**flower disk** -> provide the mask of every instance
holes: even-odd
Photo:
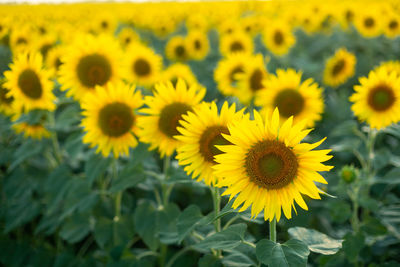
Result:
[[[346,49],[342,48],[335,53],[335,55],[328,59],[325,66],[324,75],[324,83],[333,87],[336,87],[346,82],[349,78],[353,76],[355,71],[356,58],[355,55],[349,52]]]
[[[216,184],[217,181],[212,168],[215,164],[214,156],[223,153],[215,146],[220,145],[227,145],[231,143],[222,136],[224,134],[229,134],[228,125],[242,116],[243,110],[236,112],[235,105],[229,107],[227,102],[224,103],[219,116],[218,109],[215,102],[209,103],[202,102],[199,107],[194,109],[194,111],[182,116],[183,120],[181,122],[182,127],[177,127],[180,134],[174,137],[183,143],[177,149],[177,157],[179,164],[185,166],[184,170],[195,179],[199,181],[203,180],[207,185]]]
[[[322,143],[325,139],[313,144],[299,142],[312,130],[304,129],[305,122],[292,125],[293,117],[286,119],[280,127],[278,108],[274,110],[272,117],[267,115],[264,120],[259,113],[255,112],[255,120],[250,120],[248,115],[228,126],[230,135],[222,135],[232,144],[216,146],[225,153],[214,156],[217,163],[213,168],[218,179],[217,186],[228,187],[222,195],[230,195],[230,199],[237,195],[233,205],[233,209],[243,205],[239,211],[243,211],[252,205],[251,214],[254,218],[264,209],[264,220],[281,219],[281,209],[286,217],[290,220],[292,207],[296,212],[294,202],[307,211],[307,206],[303,199],[302,194],[314,199],[320,199],[320,191],[313,182],[328,183],[318,172],[323,171],[329,171],[332,167],[320,163],[330,159],[329,150],[312,150]]]
[[[137,122],[137,116],[134,111],[142,105],[142,97],[140,92],[134,92],[135,89],[121,83],[114,84],[109,83],[104,87],[97,86],[94,92],[87,94],[83,101],[82,106],[83,110],[82,114],[84,117],[82,121],[82,125],[87,133],[83,139],[83,143],[89,143],[91,147],[97,146],[97,153],[101,152],[106,158],[112,150],[114,157],[129,154],[129,148],[137,146],[137,141],[133,133],[137,132],[136,120]]]
[[[150,144],[150,150],[157,148],[163,158],[164,155],[170,156],[173,153],[180,143],[181,142],[173,138],[174,136],[179,134],[177,127],[180,126],[180,121],[183,115],[190,111],[201,102],[205,94],[205,89],[195,85],[193,85],[188,88],[182,79],[178,79],[176,86],[175,88],[171,82],[163,83],[159,83],[155,85],[154,96],[147,96],[145,99],[145,104],[149,107],[139,110],[146,116],[143,116],[138,119],[138,123],[140,130],[138,134],[142,142]]]

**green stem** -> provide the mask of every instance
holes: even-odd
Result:
[[[374,154],[374,147],[377,134],[377,131],[373,129],[370,129],[368,133],[368,137],[366,145],[367,147],[368,155],[366,165],[366,170],[365,168],[364,173],[366,176],[367,180],[366,195],[369,196],[372,180],[374,176],[373,164]],[[364,217],[368,215],[369,214],[369,210],[368,209],[364,209],[363,217],[364,215]]]
[[[49,117],[49,123],[52,129],[51,134],[51,139],[55,157],[59,165],[62,161],[62,155],[55,128],[55,113],[53,112]]]
[[[247,245],[253,248],[256,248],[256,245],[250,242],[243,240],[242,243]]]
[[[353,229],[353,231],[357,233],[359,229],[359,225],[358,210],[359,207],[358,200],[359,187],[358,185],[354,191],[354,194],[350,193],[348,193],[353,203],[353,212],[351,222]]]
[[[162,195],[162,199],[163,207],[166,208],[168,204],[169,198],[169,196],[172,190],[172,185],[169,185],[165,182],[169,179],[168,173],[170,166],[171,160],[170,156],[165,156],[164,160],[163,169],[163,173],[164,179],[161,183]],[[161,266],[165,266],[167,252],[167,248],[168,249],[166,245],[161,243],[160,246],[160,250],[159,265]]]
[[[254,119],[254,102],[255,98],[253,97],[250,102],[250,103],[248,107],[248,109],[250,116],[251,119]]]
[[[118,225],[117,227],[116,223],[120,220],[121,214],[121,207],[122,197],[123,191],[121,191],[116,193],[115,198],[114,206],[115,208],[115,214],[113,219],[114,221],[114,243],[116,246],[117,242],[117,233],[116,233]],[[112,179],[115,179],[115,181],[118,177],[118,165],[117,167],[118,162],[117,158],[113,158],[112,165]]]
[[[219,188],[210,186],[210,190],[212,195],[213,201],[214,211],[215,215],[214,213],[215,218],[218,217],[218,216],[220,212],[220,207],[221,197],[220,193]],[[219,218],[214,221],[215,232],[220,232],[221,230],[221,219]],[[222,256],[222,252],[221,250],[217,250],[216,253],[217,253],[217,257],[221,257]]]
[[[276,217],[273,217],[275,218],[271,221],[270,222],[269,226],[270,234],[270,240],[276,243]]]

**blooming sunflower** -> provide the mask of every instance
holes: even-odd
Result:
[[[125,58],[127,66],[126,68],[127,72],[127,77],[129,81],[145,86],[150,86],[154,84],[159,78],[162,66],[162,57],[158,55],[150,48],[138,43],[129,46],[129,48],[127,49]]]
[[[286,70],[281,69],[277,69],[277,75],[270,75],[264,82],[265,90],[260,91],[256,96],[255,103],[263,108],[263,113],[272,114],[273,109],[278,108],[280,112],[280,116],[287,119],[293,116],[294,122],[305,121],[305,124],[308,128],[314,126],[315,122],[321,119],[324,108],[324,104],[322,96],[323,91],[311,78],[301,82],[302,73],[291,69]]]
[[[83,138],[83,142],[90,144],[91,148],[97,146],[97,153],[101,152],[104,157],[108,156],[111,151],[116,158],[122,155],[129,155],[129,148],[136,146],[138,142],[134,134],[137,130],[137,123],[138,117],[134,109],[141,108],[143,100],[140,91],[135,91],[133,87],[119,83],[109,83],[103,87],[97,86],[96,90],[86,95],[82,103],[83,117],[81,124],[86,132],[86,134]]]
[[[263,58],[264,57],[260,54],[255,55],[257,56],[253,56],[251,60],[245,65],[244,72],[242,73],[239,72],[236,76],[238,79],[238,89],[234,93],[243,104],[247,105],[253,100],[256,95],[258,91],[262,90],[264,87],[263,81],[267,78],[268,75]]]
[[[181,36],[175,36],[170,39],[167,44],[165,48],[165,54],[168,59],[175,61],[184,61],[188,59],[188,49],[186,43],[185,38]]]
[[[18,112],[22,111],[27,112],[33,109],[38,109],[55,110],[55,97],[52,92],[53,88],[53,84],[50,80],[50,73],[43,68],[42,56],[38,53],[24,53],[17,56],[14,62],[10,66],[11,70],[4,72],[6,80],[3,86],[9,90],[7,97],[15,99],[13,104]]]
[[[384,68],[381,68],[375,71],[371,71],[367,77],[362,77],[359,79],[360,85],[354,86],[355,93],[349,98],[353,104],[351,108],[360,121],[365,121],[369,124],[371,128],[380,129],[388,126],[393,123],[400,121],[400,79],[396,72],[390,72]]]
[[[246,53],[250,54],[253,53],[254,47],[253,41],[250,35],[249,35],[242,31],[236,31],[231,34],[221,36],[220,43],[220,51],[223,56],[228,56],[229,54],[242,52],[240,53]]]
[[[39,140],[43,138],[48,138],[52,135],[51,134],[42,124],[30,124],[26,122],[17,122],[12,125],[12,127],[17,134],[23,134],[24,138],[30,138]]]
[[[317,172],[328,171],[333,167],[320,163],[328,160],[333,156],[327,155],[331,150],[312,150],[322,143],[324,139],[312,144],[299,142],[312,130],[303,129],[304,123],[292,124],[292,118],[287,119],[280,127],[278,109],[274,110],[272,116],[266,116],[264,120],[258,112],[254,113],[255,119],[254,121],[245,116],[233,124],[227,126],[231,135],[222,135],[232,144],[217,146],[223,153],[215,156],[216,165],[213,167],[219,180],[217,186],[228,187],[222,195],[230,195],[230,199],[238,195],[233,204],[233,209],[244,203],[239,211],[243,211],[251,205],[251,214],[254,218],[264,209],[264,219],[272,221],[275,217],[278,222],[281,216],[281,209],[288,220],[292,217],[291,211],[292,207],[296,212],[295,201],[301,208],[308,210],[307,206],[303,199],[302,194],[314,199],[320,199],[320,191],[314,182],[327,184],[326,180]]]
[[[356,58],[355,55],[349,52],[344,48],[340,48],[342,49],[337,50],[334,55],[327,60],[324,71],[323,80],[324,78],[324,83],[333,87],[336,87],[346,82],[349,78],[353,76],[355,71]]]
[[[119,45],[112,37],[104,35],[96,37],[89,35],[83,35],[76,38],[74,43],[67,47],[64,57],[62,57],[62,64],[60,68],[60,76],[59,80],[62,85],[61,90],[67,90],[67,96],[72,96],[75,100],[80,100],[84,97],[86,93],[92,91],[97,85],[102,86],[109,82],[115,82],[119,80],[121,76],[121,67],[122,57]]]
[[[8,94],[9,90],[3,86],[5,81],[4,79],[0,79],[0,113],[2,113],[6,115],[10,115],[14,113],[13,106],[12,107],[13,97],[8,96]]]
[[[14,55],[18,55],[20,53],[27,52],[31,46],[34,39],[35,41],[35,34],[31,34],[29,29],[30,28],[21,26],[22,27],[14,27],[11,32],[10,37],[10,47]]]
[[[295,44],[296,40],[291,30],[287,24],[280,22],[274,22],[268,26],[264,32],[263,36],[263,40],[266,47],[274,54],[280,56],[287,54],[291,47]]]
[[[125,27],[119,32],[118,37],[119,40],[122,47],[128,47],[132,44],[141,40],[138,34],[131,28]]]
[[[148,106],[139,110],[145,115],[139,118],[138,123],[140,129],[138,133],[140,141],[150,144],[150,150],[157,148],[163,158],[164,155],[170,156],[173,153],[180,143],[181,142],[173,138],[179,134],[177,127],[180,126],[180,121],[183,115],[190,111],[201,102],[205,94],[206,90],[195,85],[193,85],[188,88],[183,80],[179,79],[175,88],[171,82],[163,83],[159,83],[155,85],[154,96],[149,96],[145,97],[145,104]]]
[[[181,127],[176,128],[181,134],[174,137],[183,143],[177,149],[177,158],[180,165],[185,166],[184,170],[195,179],[199,181],[203,180],[207,185],[216,184],[216,178],[213,174],[212,166],[215,166],[214,156],[218,154],[223,153],[214,145],[225,145],[230,144],[227,140],[222,137],[222,134],[229,134],[227,126],[236,119],[240,118],[243,114],[243,110],[236,112],[235,103],[229,107],[227,101],[223,104],[220,115],[218,115],[218,109],[215,102],[210,103],[202,102],[199,107],[181,117],[184,119],[180,121]]]
[[[387,37],[391,38],[395,38],[399,36],[400,34],[400,16],[396,14],[394,12],[392,13],[386,17],[386,19],[384,23],[384,32]]]
[[[51,73],[52,75],[50,76],[55,77],[56,77],[60,68],[60,67],[62,64],[61,58],[64,54],[64,48],[60,45],[59,45],[50,49],[47,54],[45,61],[45,64],[47,68]]]
[[[391,72],[395,72],[398,77],[400,77],[400,61],[396,60],[394,61],[390,61],[382,62],[379,66],[374,69],[375,72],[377,72],[381,69],[383,69],[390,73]]]
[[[207,36],[207,34],[201,31],[197,31],[193,30],[187,35],[186,40],[186,47],[188,51],[188,54],[191,59],[200,60],[204,59],[207,55],[209,51],[209,42]]]
[[[168,68],[162,72],[159,82],[166,82],[170,81],[175,86],[178,80],[178,79],[182,79],[189,87],[193,85],[198,84],[198,81],[196,77],[189,66],[185,64],[181,63],[176,63],[171,65]]]
[[[354,24],[357,29],[360,33],[362,35],[365,37],[372,38],[377,36],[381,34],[382,30],[382,20],[378,18],[377,10],[372,9],[369,11],[364,11],[357,13],[356,18],[355,16]]]

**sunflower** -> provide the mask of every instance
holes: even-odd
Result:
[[[243,73],[246,67],[245,67],[251,60],[254,56],[243,53],[232,53],[219,61],[214,73],[214,78],[217,84],[218,89],[222,94],[227,95],[233,95],[237,87],[237,80],[238,82],[237,74]]]
[[[252,57],[252,58],[246,65],[243,73],[239,73],[235,76],[238,78],[238,89],[234,93],[243,104],[248,105],[254,98],[258,91],[262,90],[264,87],[263,81],[267,78],[268,75],[263,58],[262,54],[257,54],[257,55]]]
[[[186,43],[185,38],[181,36],[175,36],[170,39],[167,44],[165,48],[165,54],[167,58],[173,61],[184,61],[188,59],[188,49]]]
[[[50,76],[54,77],[57,75],[61,65],[62,65],[61,57],[64,55],[64,49],[62,46],[58,45],[51,48],[48,52],[45,60],[45,64],[47,68],[51,73],[52,75]]]
[[[118,23],[116,17],[113,15],[104,13],[104,14],[99,15],[91,22],[93,23],[91,28],[92,28],[95,33],[99,33],[114,34],[116,28]]]
[[[126,68],[127,72],[127,77],[129,81],[145,86],[150,86],[154,84],[159,78],[162,66],[162,57],[156,54],[152,49],[141,44],[136,43],[129,46],[125,54],[125,58],[127,66]]]
[[[209,51],[210,46],[209,43],[206,33],[199,31],[192,30],[187,36],[186,39],[186,47],[188,51],[188,54],[191,59],[200,60],[204,59],[207,55]]]
[[[120,43],[122,47],[128,47],[132,44],[140,41],[140,38],[138,34],[131,28],[125,27],[119,32],[118,37]]]
[[[14,98],[14,104],[17,112],[21,112],[22,111],[27,112],[33,109],[38,109],[55,110],[55,97],[52,92],[53,88],[53,84],[50,80],[50,73],[43,68],[42,56],[38,53],[23,53],[16,57],[15,61],[10,66],[11,70],[4,73],[7,82],[3,86],[9,90],[7,97]]]
[[[10,35],[10,47],[14,55],[18,55],[20,53],[27,52],[31,46],[34,39],[35,41],[35,34],[31,33],[29,28],[25,27],[19,27],[17,28],[13,28]]]
[[[296,43],[296,39],[292,31],[286,23],[280,22],[273,22],[265,29],[263,36],[263,40],[266,47],[274,54],[280,56],[287,54],[292,46]]]
[[[384,68],[381,68],[375,71],[371,71],[367,77],[362,77],[359,79],[360,85],[354,86],[355,93],[349,98],[353,104],[351,108],[360,121],[365,121],[369,124],[371,128],[380,129],[400,121],[400,79],[396,72],[390,72]]]
[[[395,72],[398,77],[400,77],[400,61],[396,60],[394,61],[390,61],[382,62],[379,66],[374,69],[375,72],[377,72],[381,69],[383,69],[390,73],[391,72]]]
[[[178,80],[178,79],[182,79],[189,87],[193,85],[198,84],[198,81],[196,77],[188,65],[181,63],[176,63],[171,65],[168,68],[162,72],[159,83],[160,82],[166,82],[170,81],[175,86]]]
[[[52,135],[51,134],[42,124],[30,124],[26,122],[17,122],[12,125],[12,127],[17,134],[23,134],[24,138],[30,138],[39,140],[43,138],[48,138]]]
[[[303,199],[302,194],[314,199],[320,199],[320,191],[314,182],[327,184],[326,180],[317,172],[328,171],[333,167],[320,163],[330,159],[329,150],[312,150],[321,144],[324,140],[311,144],[299,142],[312,130],[303,129],[304,123],[292,124],[292,118],[287,119],[280,127],[278,109],[274,110],[272,116],[266,116],[264,120],[258,112],[254,112],[255,120],[251,121],[247,115],[228,127],[230,135],[222,135],[232,144],[216,146],[224,153],[215,156],[216,165],[213,167],[219,180],[217,186],[228,187],[222,195],[230,195],[230,199],[238,195],[233,204],[234,209],[244,203],[239,211],[243,211],[252,205],[251,212],[252,217],[256,217],[264,209],[264,219],[272,221],[275,217],[278,222],[281,216],[281,209],[288,220],[292,216],[291,212],[292,208],[296,211],[295,202],[302,208],[308,210],[307,206]]]
[[[231,34],[221,36],[220,41],[220,51],[223,56],[228,56],[229,54],[243,52],[241,53],[246,53],[250,54],[253,53],[254,47],[253,41],[250,35],[249,35],[242,31],[236,31]]]
[[[86,95],[82,104],[83,114],[82,125],[87,134],[83,137],[83,142],[90,144],[90,148],[97,146],[97,153],[101,152],[104,157],[107,157],[111,151],[116,158],[121,155],[129,155],[129,148],[134,147],[138,144],[137,140],[134,134],[137,130],[137,125],[138,117],[134,109],[141,108],[143,100],[140,91],[135,92],[134,88],[120,83],[108,83],[105,87],[97,86],[95,91]]]
[[[302,73],[291,69],[286,70],[278,69],[277,71],[277,75],[271,75],[264,81],[265,90],[260,91],[256,96],[255,103],[263,108],[263,113],[271,114],[274,109],[278,108],[280,112],[280,116],[287,119],[293,116],[294,122],[305,121],[305,124],[308,128],[314,126],[315,122],[321,119],[324,108],[324,104],[322,96],[323,91],[311,78],[301,82]]]
[[[323,80],[324,78],[324,83],[333,87],[336,87],[346,82],[349,78],[353,76],[355,71],[356,58],[355,55],[349,52],[345,48],[341,48],[335,52],[334,56],[330,57],[327,61],[325,66]]]
[[[193,112],[189,112],[181,117],[184,119],[180,121],[181,127],[176,128],[181,135],[177,135],[175,138],[183,143],[177,149],[177,158],[180,165],[185,166],[184,170],[195,179],[199,181],[203,180],[207,185],[216,184],[216,177],[214,176],[212,167],[215,163],[214,156],[222,152],[214,145],[225,145],[230,144],[227,140],[222,137],[222,134],[230,134],[226,126],[243,115],[243,110],[236,113],[235,103],[229,107],[227,101],[223,104],[220,115],[218,115],[218,109],[215,102],[210,103],[202,102],[198,108],[195,108]]]
[[[354,24],[355,26],[362,36],[370,38],[376,37],[382,33],[382,20],[379,18],[376,10],[371,9],[371,11],[364,11],[357,13],[356,18],[355,16]]]
[[[399,36],[400,34],[400,16],[396,14],[394,12],[392,13],[386,17],[386,19],[384,23],[384,32],[387,37],[391,38],[395,38]]]
[[[190,111],[192,111],[194,107],[200,103],[204,96],[206,91],[205,89],[199,89],[198,85],[193,85],[188,88],[183,80],[179,79],[174,89],[174,87],[171,82],[155,84],[154,96],[147,96],[145,99],[145,103],[148,107],[139,110],[145,115],[139,118],[138,123],[140,129],[138,133],[140,141],[150,144],[150,150],[157,148],[163,158],[164,155],[170,156],[173,153],[180,143],[181,142],[173,138],[179,134],[177,127],[180,126],[180,121],[183,115]]]
[[[90,35],[82,35],[76,39],[74,43],[67,47],[64,58],[62,57],[62,64],[60,68],[60,78],[59,80],[62,85],[61,90],[67,90],[67,96],[71,96],[78,100],[82,99],[86,93],[92,91],[97,85],[102,86],[109,82],[115,82],[119,80],[121,76],[121,67],[122,57],[119,45],[112,37],[104,35],[97,37]]]
[[[12,102],[13,104],[13,97],[8,96],[8,94],[9,90],[3,86],[5,82],[5,80],[0,78],[0,113],[2,113],[8,116],[13,114],[14,112]]]

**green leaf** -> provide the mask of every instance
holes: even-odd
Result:
[[[338,200],[339,201],[335,201],[335,205],[331,205],[329,209],[330,209],[330,214],[332,218],[335,222],[342,223],[343,223],[349,219],[350,219],[351,215],[352,215],[351,206],[347,202]]]
[[[214,249],[231,249],[236,247],[240,245],[247,227],[246,224],[241,223],[239,224],[231,225],[226,229],[220,232],[215,233],[205,238],[205,239],[194,245],[194,247],[201,250]]]
[[[237,250],[233,251],[228,255],[223,257],[222,261],[224,265],[224,266],[235,267],[241,267],[256,266],[255,262],[249,258],[249,256],[239,251],[235,251]]]
[[[271,267],[290,267],[307,266],[307,262],[308,256],[310,252],[306,244],[299,240],[293,239],[288,241],[283,244],[273,242],[269,240],[263,239],[257,243],[256,252],[257,259],[261,262]]]
[[[111,163],[112,159],[110,158],[104,158],[102,155],[98,154],[94,154],[90,156],[85,165],[85,172],[86,176],[90,182],[91,183],[97,179],[100,175],[104,174],[108,167]]]
[[[336,253],[342,248],[342,244],[343,240],[334,239],[326,235],[315,230],[301,227],[293,227],[288,230],[290,237],[300,240],[305,243],[308,247],[310,251],[321,254],[327,255],[331,255]]]
[[[198,206],[194,205],[190,205],[180,214],[177,220],[177,223],[178,239],[180,243],[190,232],[194,230],[199,223],[200,223],[204,216],[202,215],[200,210]]]
[[[89,216],[86,215],[88,214],[76,214],[67,220],[62,227],[59,234],[65,240],[69,243],[73,244],[78,242],[85,238],[89,233],[91,228],[91,225],[89,220]]]
[[[345,253],[346,258],[351,262],[353,263],[357,261],[358,260],[358,256],[360,252],[365,245],[365,239],[364,235],[360,232],[356,233],[358,234],[351,233],[347,234],[344,238],[345,239],[343,243],[343,250]]]
[[[139,166],[128,166],[121,171],[116,179],[113,179],[109,192],[113,194],[119,192],[123,191],[128,188],[136,186],[139,183],[145,180],[145,176],[142,172],[142,168]]]
[[[135,212],[134,217],[135,227],[137,232],[147,246],[153,251],[157,250],[159,242],[158,241],[158,218],[157,220],[158,213],[152,204],[148,201],[143,201],[137,206]]]
[[[205,255],[199,259],[198,263],[198,267],[222,267],[222,265],[219,259],[215,256],[210,254],[207,254]]]
[[[387,232],[387,230],[385,226],[377,219],[372,217],[369,217],[363,221],[361,226],[361,230],[370,235],[378,236],[381,235],[385,235]]]
[[[9,168],[8,171],[12,170],[18,166],[23,162],[28,159],[41,153],[43,149],[43,144],[33,140],[29,139],[24,142],[15,152],[13,156],[14,159],[13,159],[12,163]]]
[[[97,243],[100,247],[104,249],[106,247],[110,249],[114,246],[121,245],[126,245],[133,238],[134,232],[133,219],[129,216],[121,216],[117,222],[113,220],[105,217],[98,218],[94,229],[94,237]]]
[[[159,237],[161,242],[165,244],[171,244],[178,243],[178,240],[177,221],[180,214],[181,213],[179,207],[175,204],[173,203],[169,203],[168,205],[161,210],[159,210],[159,215],[158,217],[159,221],[158,226],[159,224]]]

